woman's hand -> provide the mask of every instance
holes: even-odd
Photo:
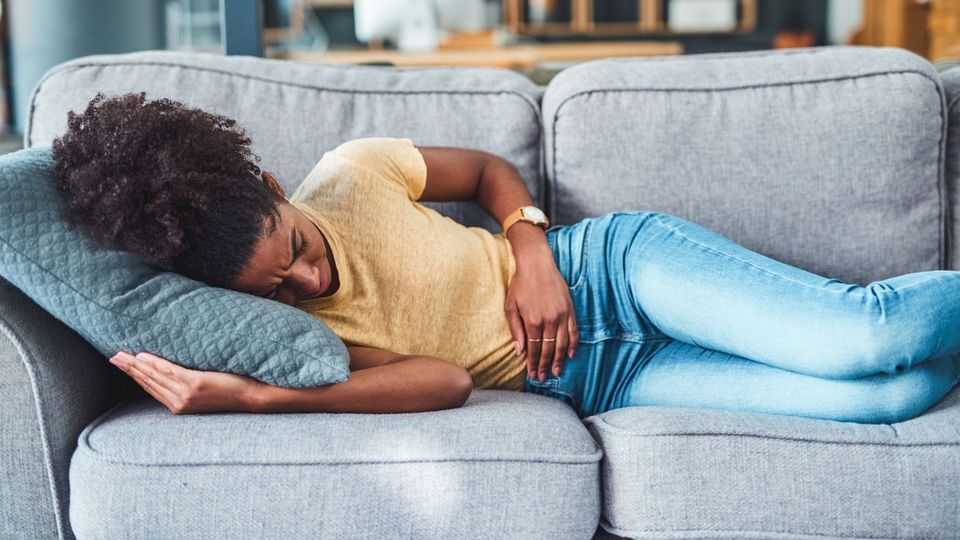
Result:
[[[135,356],[120,350],[110,361],[130,376],[145,390],[164,405],[174,414],[190,414],[212,412],[251,411],[254,394],[258,386],[264,384],[250,377],[220,372],[191,370],[147,352],[141,352]]]
[[[517,257],[516,270],[509,284],[506,297],[505,309],[511,332],[518,344],[518,353],[527,350],[527,371],[529,376],[544,382],[549,368],[556,377],[561,373],[564,353],[571,359],[578,344],[578,333],[575,313],[568,285],[554,263],[551,253],[548,249],[545,253],[526,252],[523,257]],[[556,341],[542,341],[542,339],[555,337]],[[541,341],[527,341],[532,338]]]

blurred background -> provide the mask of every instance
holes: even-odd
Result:
[[[39,0],[0,0],[0,153],[19,149],[23,120],[33,87],[50,67],[75,57],[160,49],[257,56],[305,62],[345,63],[406,66],[487,66],[516,70],[542,85],[567,66],[592,59],[615,56],[654,56],[843,44],[893,46],[908,49],[946,68],[960,58],[960,0]]]

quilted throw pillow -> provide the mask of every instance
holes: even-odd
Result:
[[[347,380],[349,373],[349,358],[344,344],[324,322],[294,307],[238,291],[213,287],[166,270],[130,252],[99,248],[80,230],[69,229],[63,212],[66,202],[51,173],[52,153],[47,146],[0,155],[0,274],[60,321],[68,325],[107,358],[121,349],[135,354],[146,350],[189,368],[244,374],[274,386],[309,387]]]

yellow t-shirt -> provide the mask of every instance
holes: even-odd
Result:
[[[300,302],[295,306],[324,321],[347,344],[379,348],[402,354],[425,354],[456,363],[467,369],[478,388],[522,389],[525,370],[523,357],[516,355],[504,308],[507,287],[516,269],[512,246],[502,233],[492,234],[482,227],[467,227],[415,201],[422,195],[426,180],[426,164],[409,138],[371,137],[351,140],[324,154],[288,200],[321,230],[330,244],[341,285],[333,295]]]

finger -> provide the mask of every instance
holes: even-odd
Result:
[[[547,321],[544,326],[543,337],[551,340],[549,341],[542,341],[540,360],[538,367],[538,377],[541,382],[545,381],[548,377],[552,368],[554,352],[556,345],[557,326],[556,321]]]
[[[132,358],[131,365],[135,367],[156,385],[165,389],[173,394],[177,394],[182,388],[184,383],[171,377],[168,373],[172,371],[169,368],[161,364],[156,357],[151,358],[143,353],[141,353]]]
[[[538,371],[542,341],[540,341],[543,331],[542,326],[542,322],[531,322],[525,319],[526,323],[527,348],[527,364],[529,373],[531,378],[538,378]]]
[[[174,397],[160,388],[156,386],[133,365],[126,365],[125,372],[133,379],[147,392],[157,400],[169,409],[173,408]]]
[[[567,350],[568,340],[567,325],[565,320],[562,320],[562,323],[558,325],[556,346],[554,350],[552,361],[552,373],[556,376],[560,375],[562,368],[565,351]]]
[[[145,351],[136,354],[136,358],[146,361],[163,372],[172,377],[183,374],[188,371],[192,371],[167,359]]]
[[[571,314],[568,320],[569,343],[568,346],[568,358],[572,358],[574,355],[579,344],[579,331],[575,315]]]
[[[128,364],[128,373],[136,379],[146,389],[151,389],[156,393],[163,397],[162,401],[172,403],[177,401],[177,393],[166,387],[158,383],[159,382],[144,371],[145,366],[136,364]]]
[[[515,350],[518,357],[526,348],[526,334],[524,330],[523,323],[515,303],[511,298],[512,305],[506,309],[508,322],[511,334],[514,338],[515,342]]]

